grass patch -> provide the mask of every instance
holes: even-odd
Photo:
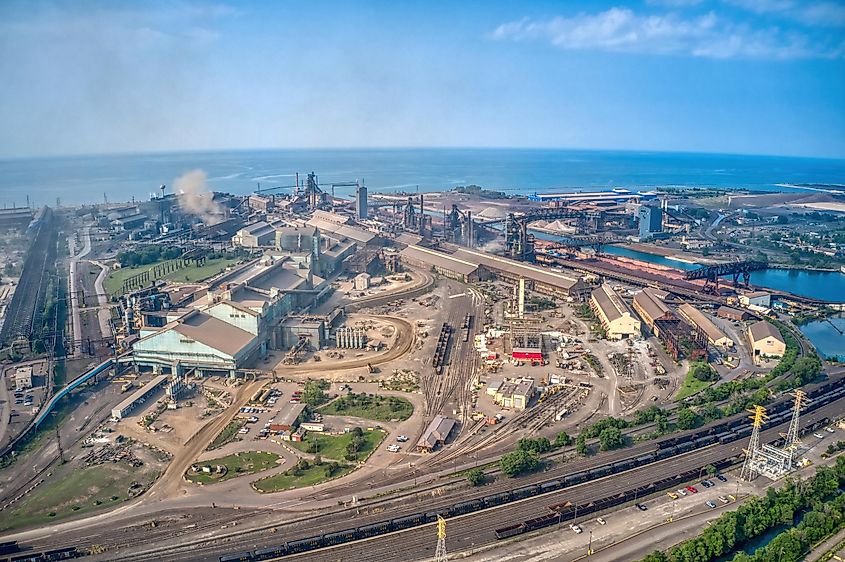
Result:
[[[675,397],[676,400],[681,400],[698,392],[709,386],[712,383],[707,381],[702,381],[694,377],[691,370],[686,376],[684,381]]]
[[[57,469],[50,481],[36,488],[0,518],[0,527],[1,531],[45,524],[72,516],[80,515],[103,509],[136,496],[138,492],[148,487],[158,476],[158,472],[146,472],[136,469],[125,463],[109,463],[91,467],[79,467],[67,464]],[[135,484],[134,493],[130,493],[130,487]]]
[[[280,456],[276,453],[257,451],[250,451],[231,455],[221,458],[196,463],[197,466],[209,466],[213,469],[220,464],[228,469],[224,474],[210,473],[189,473],[186,477],[190,482],[208,484],[216,482],[220,482],[246,474],[252,474],[266,470],[275,466]]]
[[[239,261],[235,258],[217,258],[207,260],[202,266],[190,265],[168,273],[155,279],[163,279],[178,282],[192,282],[201,281],[222,272],[227,267]],[[104,287],[108,294],[116,295],[121,294],[123,282],[130,277],[151,269],[157,265],[171,260],[161,260],[161,261],[136,267],[125,267],[111,272],[104,282]]]
[[[325,415],[343,415],[387,422],[396,419],[403,421],[408,419],[413,413],[414,408],[410,401],[404,398],[392,396],[385,396],[362,393],[351,393],[336,400],[321,408],[319,412]]]
[[[253,483],[254,488],[260,492],[273,492],[315,485],[345,475],[355,469],[353,465],[338,465],[336,469],[332,471],[328,468],[330,464],[325,462],[321,465],[315,465],[311,464],[305,469],[292,468],[282,473],[259,480]]]
[[[316,432],[309,432],[303,442],[290,441],[290,445],[304,452],[318,454],[325,459],[357,461],[363,461],[377,448],[387,435],[385,431],[378,429],[371,431],[363,431],[361,445],[352,457],[347,448],[354,438],[353,432],[336,435],[321,434]]]
[[[242,418],[236,418],[224,427],[224,428],[215,438],[206,450],[210,451],[221,447],[235,439],[238,434],[238,431],[245,425],[246,420]]]

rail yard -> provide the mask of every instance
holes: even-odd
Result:
[[[762,288],[754,277],[773,265],[724,234],[744,228],[747,215],[697,193],[613,191],[526,197],[479,193],[369,194],[361,181],[322,184],[312,171],[291,186],[265,187],[246,197],[199,188],[188,197],[162,186],[148,201],[55,209],[9,214],[9,228],[32,237],[4,311],[0,494],[0,560],[40,562],[78,558],[96,560],[432,560],[445,525],[450,555],[469,557],[556,529],[571,529],[598,516],[608,519],[710,475],[729,480],[736,506],[820,458],[813,435],[835,433],[845,411],[843,369],[819,356],[792,319],[833,313],[845,303]],[[683,270],[612,254],[611,245],[695,264]],[[758,212],[776,214],[780,208],[762,203]],[[335,197],[335,188],[351,189],[352,198]]]

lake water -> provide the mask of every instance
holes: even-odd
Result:
[[[331,150],[267,150],[120,155],[0,160],[0,205],[25,205],[27,196],[34,205],[55,204],[58,197],[65,204],[100,203],[105,197],[114,202],[148,198],[161,184],[172,185],[175,178],[197,168],[207,172],[210,188],[242,195],[254,191],[259,183],[264,187],[293,185],[296,171],[302,179],[307,172],[315,171],[321,183],[363,180],[371,191],[412,191],[447,190],[459,185],[476,184],[486,188],[518,193],[604,189],[616,187],[639,189],[666,186],[697,186],[781,191],[792,189],[777,186],[782,183],[840,183],[845,175],[845,160],[704,154],[569,150],[512,149],[339,149]],[[338,188],[337,195],[350,195],[349,188]]]
[[[841,316],[837,316],[827,320],[811,322],[801,326],[800,329],[805,336],[812,341],[817,350],[823,355],[828,358],[838,358],[845,361],[845,321],[845,317]]]

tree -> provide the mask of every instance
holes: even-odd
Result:
[[[678,411],[676,424],[679,429],[684,430],[695,428],[700,424],[701,419],[691,408],[685,408]]]
[[[603,429],[599,435],[600,449],[603,451],[611,450],[623,447],[625,443],[624,438],[620,429],[615,427],[609,427],[604,429]]]
[[[327,396],[319,382],[315,381],[308,381],[305,385],[303,393],[303,402],[308,405],[313,406],[317,406],[323,403],[327,400]]]
[[[695,379],[706,382],[718,380],[719,376],[717,372],[706,362],[696,362],[691,364],[689,372]]]
[[[539,466],[540,462],[537,456],[532,453],[522,450],[517,450],[503,455],[500,461],[500,470],[509,477],[513,477],[523,473],[535,470]]]
[[[554,445],[558,448],[568,446],[572,444],[572,437],[565,432],[559,432],[555,438]]]
[[[712,476],[716,474],[717,470],[715,466],[711,464],[708,464],[705,468],[705,470],[707,474]]]
[[[482,470],[478,468],[474,468],[467,472],[467,479],[469,483],[473,486],[479,486],[485,483],[486,479],[486,475]]]
[[[589,449],[586,444],[586,436],[582,433],[576,438],[576,451],[579,455],[583,456],[587,456],[589,453]]]
[[[522,438],[517,443],[517,449],[531,452],[538,455],[550,451],[552,448],[550,441],[546,437],[536,438],[537,439],[527,438]]]

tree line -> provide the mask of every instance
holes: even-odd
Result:
[[[656,551],[643,558],[641,562],[709,562],[742,549],[745,544],[757,537],[780,526],[791,527],[778,535],[767,545],[758,549],[751,555],[740,552],[733,558],[733,562],[796,562],[816,542],[841,528],[845,522],[845,496],[841,494],[841,488],[845,481],[845,457],[840,457],[834,466],[818,468],[814,477],[804,480],[788,480],[781,489],[770,488],[764,496],[752,498],[734,511],[724,513],[698,536],[680,543],[666,552]],[[803,515],[801,522],[795,527],[795,521]]]

